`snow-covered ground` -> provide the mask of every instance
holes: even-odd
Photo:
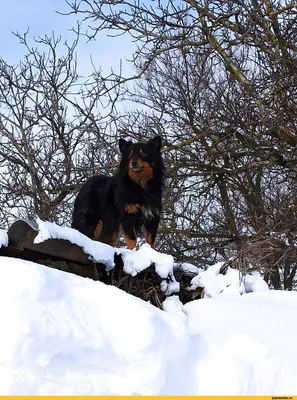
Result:
[[[126,394],[235,395],[239,394],[278,395],[291,395],[297,393],[297,349],[296,342],[297,320],[297,292],[269,291],[257,273],[248,275],[242,285],[238,279],[238,272],[231,270],[225,275],[219,274],[219,265],[213,266],[204,274],[202,270],[192,281],[192,289],[200,285],[205,285],[206,298],[190,302],[183,306],[177,296],[167,297],[163,311],[114,287],[25,261],[0,256],[0,394]],[[121,250],[128,260],[128,266],[132,260],[142,259],[143,266],[154,258],[162,274],[171,274],[173,265],[170,259],[144,246],[133,252]],[[35,239],[40,241],[53,236],[54,229],[40,223],[40,235]],[[0,246],[8,243],[4,231],[0,236]],[[129,273],[135,273],[136,263]],[[65,232],[55,236],[61,238]]]

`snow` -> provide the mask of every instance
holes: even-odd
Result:
[[[1,280],[1,298],[0,319],[4,322],[0,335],[0,374],[7,377],[0,380],[0,393],[19,394],[66,394],[89,393],[116,394],[138,392],[147,393],[159,391],[162,380],[163,358],[166,347],[166,342],[170,340],[171,332],[160,310],[113,287],[24,261],[2,257]],[[156,373],[162,375],[156,380]]]
[[[0,249],[2,246],[7,247],[8,245],[8,238],[7,231],[3,229],[0,229]]]
[[[167,297],[163,303],[163,310],[168,312],[172,314],[176,314],[185,317],[185,313],[183,311],[183,305],[178,296],[177,295],[173,295],[169,297]]]
[[[192,279],[190,288],[193,290],[198,289],[196,288],[201,287],[205,288],[204,292],[205,296],[209,297],[213,297],[221,293],[221,286],[220,282],[216,279],[213,279],[213,278],[212,274],[209,274],[208,271],[202,271],[196,276]]]
[[[198,272],[203,270],[202,268],[198,268],[198,267],[190,263],[185,262],[180,264],[176,263],[174,264],[174,268],[180,268],[182,271],[191,273],[198,274]]]
[[[134,276],[153,264],[156,271],[162,279],[161,289],[168,295],[161,310],[117,288],[27,261],[0,256],[0,395],[50,394],[133,395],[291,395],[297,392],[297,361],[296,332],[297,292],[271,291],[258,272],[252,271],[244,275],[238,271],[219,263],[212,265],[206,270],[188,263],[176,264],[170,255],[159,253],[145,243],[135,250],[119,249],[91,240],[73,229],[38,220],[38,234],[35,239],[35,244],[51,238],[65,239],[80,246],[95,262],[103,262],[109,270],[113,268],[115,254],[121,254],[125,272]],[[173,274],[174,269],[188,272],[191,282],[188,291],[203,287],[205,298],[193,301],[183,305],[178,297],[179,285]],[[0,229],[0,247],[8,245],[7,233]]]
[[[61,239],[68,240],[72,243],[77,245],[81,247],[86,254],[89,254],[91,259],[98,263],[102,263],[106,265],[108,269],[112,269],[114,265],[114,256],[116,249],[106,244],[99,242],[94,241],[84,235],[78,231],[69,227],[64,226],[60,226],[52,222],[47,221],[43,221],[38,218],[36,221],[38,225],[38,234],[34,240],[35,245],[51,238],[54,239]]]
[[[87,237],[76,230],[65,226],[59,226],[54,223],[37,219],[38,229],[39,230],[38,234],[35,238],[34,243],[40,243],[51,238],[69,240],[71,243],[76,244],[81,247],[86,254],[90,255],[90,258],[96,262],[105,264],[109,270],[113,268],[114,264],[114,254],[121,254],[124,265],[124,271],[133,276],[145,269],[154,264],[156,272],[161,278],[165,278],[169,277],[174,282],[173,269],[174,261],[171,255],[160,253],[151,248],[148,244],[144,244],[136,251],[122,248],[118,249],[103,243],[91,240]]]
[[[106,244],[91,240],[87,237],[76,230],[65,226],[59,226],[54,223],[37,219],[37,223],[38,235],[34,238],[34,243],[40,243],[51,238],[68,240],[72,243],[81,247],[85,253],[89,255],[89,258],[98,263],[102,263],[106,265],[107,270],[111,270],[114,266],[114,258],[115,254],[121,255],[124,264],[123,268],[126,273],[134,276],[154,264],[155,271],[163,280],[161,283],[161,289],[167,296],[174,293],[178,293],[180,289],[180,284],[176,280],[173,271],[177,268],[193,274],[197,274],[192,280],[189,290],[194,290],[198,287],[203,287],[205,297],[214,297],[218,295],[240,295],[246,292],[268,290],[267,284],[264,282],[259,273],[251,273],[245,277],[240,277],[240,271],[228,268],[225,274],[220,273],[223,263],[219,262],[209,267],[206,271],[192,264],[188,263],[177,264],[171,255],[161,253],[154,250],[146,243],[142,244],[138,249],[131,250],[124,248],[117,249]]]
[[[259,292],[269,290],[267,283],[263,279],[258,271],[253,271],[243,274],[239,271],[232,268],[228,267],[224,273],[220,273],[223,263],[221,262],[210,266],[206,271],[199,270],[196,276],[192,278],[189,290],[194,290],[200,287],[204,287],[204,295],[207,299],[221,295],[227,296],[232,295],[240,295],[251,292]]]
[[[197,389],[201,395],[209,394],[210,390],[213,395],[232,395],[244,394],[271,395],[280,394],[287,395],[296,393],[297,387],[297,351],[295,340],[297,322],[294,316],[297,311],[297,292],[266,291],[264,292],[252,293],[237,297],[219,297],[192,302],[185,305],[184,309],[188,316],[190,336],[198,338],[205,351],[196,359],[195,371],[198,382]],[[215,376],[215,384],[210,388],[210,382],[211,376]]]
[[[165,299],[163,311],[114,287],[26,261],[0,256],[0,319],[2,323],[0,333],[0,394],[86,394],[197,395],[291,395],[297,392],[297,361],[296,332],[297,292],[264,291],[239,295],[223,295],[192,301],[183,306],[177,295]]]
[[[174,275],[172,275],[171,278],[171,280],[163,280],[161,283],[160,287],[162,292],[163,292],[168,296],[174,293],[178,293],[180,290],[180,283],[176,281]]]
[[[257,271],[251,271],[244,276],[244,284],[246,293],[253,292],[257,292],[262,291],[269,290],[268,285],[262,278],[259,272]]]
[[[165,278],[169,275],[173,275],[173,269],[174,261],[172,256],[170,255],[160,253],[151,248],[149,244],[143,244],[138,251],[131,251],[124,249],[119,249],[117,253],[122,254],[122,258],[124,263],[124,271],[130,275],[134,276],[138,273],[147,268],[152,264],[155,264],[155,269],[157,273],[161,278]]]

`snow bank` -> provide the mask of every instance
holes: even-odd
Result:
[[[193,374],[197,392],[201,395],[211,394],[216,395],[240,395],[244,394],[255,395],[291,395],[297,392],[297,357],[296,336],[297,322],[296,318],[297,308],[297,292],[266,291],[261,293],[252,293],[237,297],[219,297],[191,302],[185,305],[184,309],[188,317],[189,327],[189,332],[192,338],[196,338],[196,345],[201,351],[192,356]]]
[[[171,327],[176,318],[171,318],[169,323],[164,312],[114,287],[34,264],[30,262],[1,257],[0,280],[0,319],[2,323],[0,334],[0,394],[130,394],[137,392],[144,394],[159,393],[164,383],[167,363],[176,353],[168,350],[175,341],[176,334]],[[182,328],[185,332],[185,323]]]
[[[227,394],[242,395],[246,394],[289,395],[297,392],[297,365],[296,330],[297,294],[292,292],[273,292],[250,293],[242,296],[222,296],[194,301],[183,306],[175,295],[164,302],[165,312],[114,287],[28,262],[0,256],[0,319],[2,323],[0,334],[0,394],[141,394],[145,395],[166,394],[196,395]]]

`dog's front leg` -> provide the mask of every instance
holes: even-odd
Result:
[[[133,250],[136,246],[137,241],[134,226],[131,222],[131,218],[130,221],[129,220],[123,220],[121,224],[122,230],[124,237],[126,243],[129,249]]]

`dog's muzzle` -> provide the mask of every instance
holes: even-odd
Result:
[[[140,166],[139,167],[137,160],[136,162],[135,160],[131,162],[131,167],[132,167],[131,169],[135,172],[139,172],[144,168]]]

